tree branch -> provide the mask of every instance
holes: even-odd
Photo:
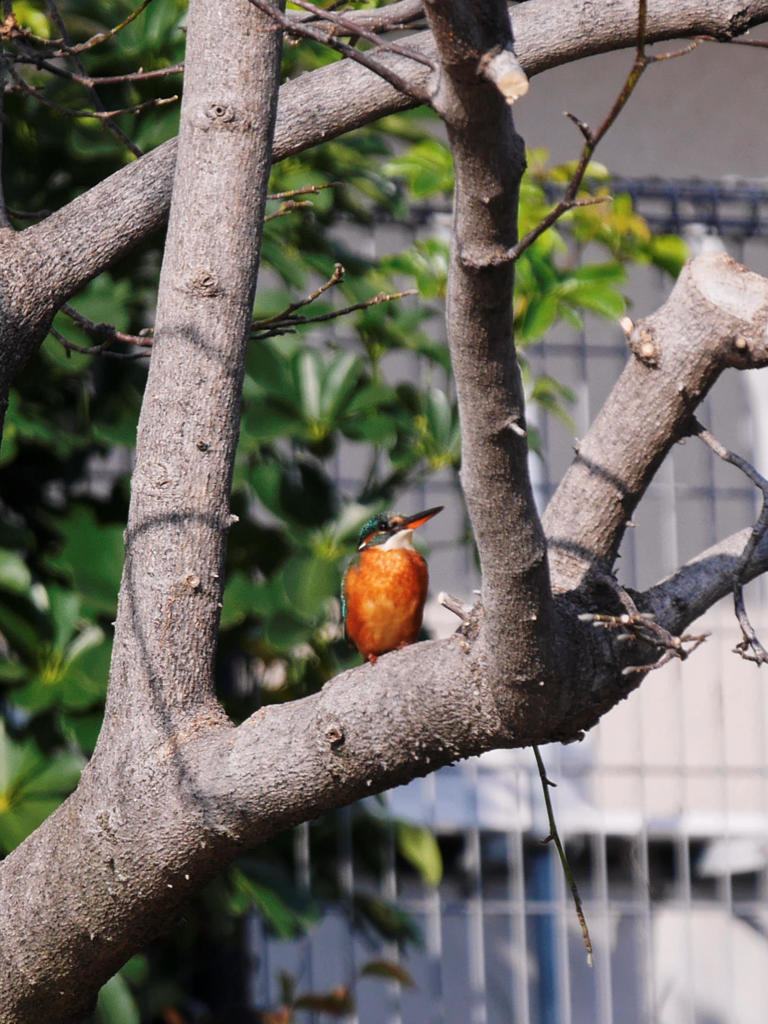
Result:
[[[744,551],[752,535],[752,528],[746,528],[711,546],[638,597],[641,607],[649,612],[672,633],[679,633],[721,599],[732,593],[734,579],[740,568]],[[742,580],[746,583],[768,571],[768,539],[764,537],[754,550],[749,562],[743,571]]]
[[[670,447],[688,431],[691,415],[725,367],[745,369],[768,364],[768,341],[764,328],[768,312],[768,281],[738,265],[729,256],[703,255],[685,266],[667,302],[661,309],[634,327],[629,341],[632,352],[626,367],[577,450],[577,455],[549,504],[544,517],[555,591],[563,592],[579,587],[594,568],[610,573],[626,526],[637,504]]]
[[[0,265],[4,279],[0,309],[0,424],[7,401],[8,388],[19,369],[42,342],[55,310],[81,287],[164,224],[167,215],[176,156],[176,140],[172,140],[119,171],[43,221],[8,239],[0,239]],[[285,83],[281,88],[273,154],[273,162],[413,105],[414,101],[371,72],[346,59]],[[558,0],[530,0],[511,9],[516,56],[529,78],[550,68],[593,54],[635,45],[637,34],[637,0],[618,0],[607,6],[583,0],[565,6]],[[664,39],[705,35],[726,40],[768,19],[768,0],[657,0],[650,8],[646,30],[647,44]],[[425,88],[430,69],[393,53],[381,53],[376,59],[417,88]],[[407,44],[431,61],[438,55],[430,32],[410,35]],[[37,293],[33,303],[25,298],[32,288]]]
[[[481,634],[487,647],[488,672],[500,682],[497,699],[508,715],[519,703],[535,705],[540,696],[539,685],[553,679],[553,616],[544,538],[528,475],[528,452],[524,429],[524,393],[515,351],[512,324],[513,267],[470,263],[466,255],[507,250],[516,240],[519,181],[525,168],[524,144],[515,132],[506,89],[482,75],[488,57],[512,46],[508,15],[501,0],[426,5],[428,20],[438,46],[443,72],[434,105],[446,124],[455,167],[453,238],[447,285],[446,324],[462,429],[461,479],[481,563],[483,619]],[[514,623],[515,642],[510,642],[510,623]]]

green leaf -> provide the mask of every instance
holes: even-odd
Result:
[[[519,330],[522,339],[526,341],[535,341],[547,333],[556,320],[558,311],[558,297],[554,294],[549,293],[535,299],[531,300],[526,310]]]
[[[297,382],[301,403],[301,411],[305,421],[319,420],[321,415],[321,404],[320,400],[322,367],[319,355],[314,349],[307,349],[299,355],[296,365]]]
[[[92,509],[88,505],[73,506],[67,518],[56,519],[56,526],[62,535],[63,543],[58,553],[46,559],[48,566],[65,573],[82,596],[84,612],[113,615],[115,610],[124,557],[123,530],[121,526],[104,524],[97,521]]]
[[[382,167],[385,175],[404,178],[415,198],[420,199],[428,198],[440,194],[448,194],[453,190],[454,174],[452,157],[446,146],[435,139],[421,139],[400,155],[392,158]]]
[[[244,572],[238,571],[229,576],[225,589],[221,614],[221,629],[227,629],[239,624],[251,615],[264,615],[268,613],[274,600],[273,588],[263,582],[253,582]]]
[[[340,578],[336,562],[313,556],[295,556],[288,561],[281,571],[281,578],[291,611],[316,621],[322,619],[325,614],[325,604],[328,598],[337,594],[340,586]]]
[[[454,419],[454,409],[448,397],[441,389],[431,388],[427,394],[425,409],[428,426],[435,444],[441,449],[451,442]]]
[[[627,271],[621,263],[615,261],[613,262],[585,264],[574,270],[572,276],[575,280],[586,282],[619,283],[627,282]]]
[[[0,849],[11,850],[30,834],[58,805],[77,783],[84,762],[80,757],[70,753],[62,753],[49,758],[45,757],[33,740],[15,741],[7,733],[4,722],[0,721]]]
[[[426,885],[436,886],[440,883],[443,872],[443,863],[438,843],[433,834],[427,828],[404,822],[398,822],[396,833],[397,846],[400,853],[419,873]]]
[[[626,301],[623,295],[610,286],[599,283],[587,283],[576,285],[566,291],[568,301],[572,304],[599,314],[607,318],[617,320],[623,315],[626,309]]]
[[[19,555],[12,551],[0,549],[0,587],[17,593],[26,594],[31,586],[32,579],[31,574],[24,561]]]
[[[254,909],[261,914],[269,928],[281,939],[291,939],[305,933],[309,926],[319,920],[319,912],[313,901],[299,893],[273,871],[261,870],[258,866],[247,871],[235,866],[228,873],[233,911],[239,915]]]
[[[141,1024],[141,1016],[138,1004],[134,998],[127,983],[121,974],[116,974],[101,988],[97,1001],[96,1020],[105,1024]]]
[[[689,250],[687,245],[680,237],[672,235],[654,235],[650,240],[648,247],[652,262],[666,271],[674,277],[678,275],[689,255]]]
[[[348,404],[355,386],[361,375],[362,369],[362,362],[359,357],[352,353],[338,353],[330,361],[326,368],[322,383],[321,415],[327,420],[331,428],[336,428],[336,419]]]
[[[51,585],[47,590],[47,594],[50,607],[50,613],[54,628],[53,647],[59,651],[63,651],[76,631],[81,616],[79,595],[75,592]]]

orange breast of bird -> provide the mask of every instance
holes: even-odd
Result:
[[[349,568],[344,581],[347,634],[363,656],[369,659],[415,641],[419,634],[428,585],[428,572],[426,562],[417,551],[405,548],[386,551],[374,547],[362,552],[359,562]]]

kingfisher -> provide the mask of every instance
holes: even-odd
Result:
[[[394,515],[379,515],[368,520],[361,531],[358,548],[359,558],[346,572],[342,586],[342,613],[347,637],[366,660],[373,664],[380,655],[415,642],[419,634],[428,585],[428,571],[426,561],[414,547],[412,541],[413,531],[440,512],[444,506],[438,506],[410,516]]]

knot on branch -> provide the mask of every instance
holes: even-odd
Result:
[[[655,368],[658,364],[659,358],[661,353],[653,330],[645,324],[640,324],[634,327],[628,337],[628,343],[631,350],[638,360],[650,367]]]
[[[208,105],[203,112],[203,118],[200,126],[204,131],[213,128],[229,131],[238,130],[244,130],[248,125],[248,120],[244,112],[231,105],[221,102],[215,102]]]
[[[184,290],[191,294],[203,297],[213,297],[219,294],[221,290],[216,275],[209,270],[203,268],[199,268],[191,274],[187,281]]]
[[[497,88],[508,105],[512,105],[518,99],[526,94],[530,87],[528,78],[511,46],[507,46],[494,48],[483,55],[478,64],[478,73]]]
[[[527,428],[524,414],[519,409],[513,409],[509,417],[504,421],[502,429],[510,431],[520,438],[527,438]]]
[[[324,735],[325,739],[332,750],[338,750],[344,744],[345,736],[342,726],[337,722],[331,722],[326,726]]]

